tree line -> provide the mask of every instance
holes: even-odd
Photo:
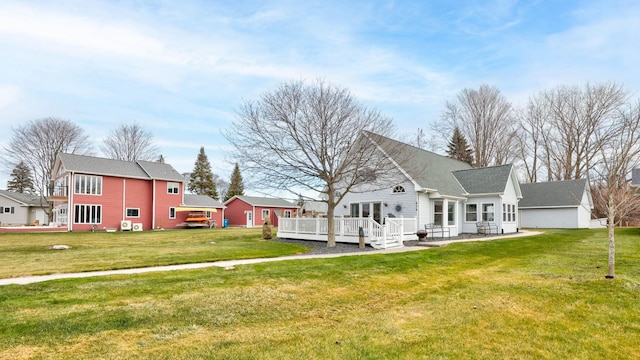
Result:
[[[69,153],[81,155],[93,155],[93,147],[86,132],[79,126],[68,120],[52,117],[28,121],[24,125],[14,128],[8,145],[4,147],[4,163],[11,169],[10,179],[7,183],[7,190],[48,196],[53,194],[52,173],[58,153]],[[127,161],[134,161],[138,160],[164,162],[164,158],[159,152],[159,148],[155,145],[152,133],[136,123],[120,125],[111,131],[99,147],[106,158]],[[244,185],[237,162],[229,182],[212,172],[204,147],[201,147],[192,172],[185,174],[189,181],[186,189],[195,194],[206,195],[221,201],[225,201],[234,196],[244,194]]]

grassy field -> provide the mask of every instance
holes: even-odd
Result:
[[[288,244],[261,241],[262,229],[218,228],[220,229],[201,229],[139,232],[89,232],[22,234],[0,233],[0,278],[59,273],[117,269],[214,261],[222,260],[282,256],[306,251],[304,247]],[[70,245],[70,250],[50,250],[51,245]]]
[[[141,359],[570,359],[640,359],[640,232],[636,229],[617,230],[617,277],[606,281],[607,243],[605,230],[550,231],[539,236],[460,244],[422,251],[394,254],[291,261],[240,266],[231,271],[218,268],[125,276],[62,280],[23,286],[12,285],[0,288],[0,358],[15,359]]]

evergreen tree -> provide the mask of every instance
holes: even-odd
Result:
[[[7,183],[7,190],[22,193],[34,193],[35,191],[31,171],[27,165],[21,160],[12,171],[11,175],[11,179]]]
[[[456,127],[453,134],[451,141],[447,144],[447,153],[449,157],[472,164],[473,164],[473,153],[468,144],[466,139],[459,129],[460,128]]]
[[[195,194],[202,195],[206,195],[215,199],[218,199],[218,194],[215,182],[214,181],[210,163],[205,152],[204,147],[201,147],[197,159],[195,163],[193,172],[191,173],[188,188],[189,191]]]
[[[226,201],[236,195],[244,195],[244,188],[243,181],[238,164],[236,163],[233,171],[231,177],[229,186],[224,201]]]

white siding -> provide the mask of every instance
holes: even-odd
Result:
[[[413,183],[409,181],[405,181],[400,183],[390,184],[387,188],[370,191],[363,191],[363,188],[358,189],[358,192],[354,192],[348,193],[338,205],[335,210],[335,216],[350,216],[350,204],[355,203],[360,203],[369,202],[374,203],[379,202],[383,203],[381,211],[384,218],[390,214],[396,217],[416,218],[418,213],[416,202],[416,192]],[[393,188],[398,185],[403,186],[405,190],[405,193],[393,193]],[[396,210],[398,206],[401,210]]]
[[[29,219],[29,207],[20,206],[20,204],[12,200],[0,197],[0,206],[8,208],[13,208],[14,212],[3,212],[0,216],[0,223],[2,226],[11,225],[26,225],[31,223]]]
[[[569,208],[551,208],[529,209],[520,209],[521,226],[524,228],[579,228],[578,215],[578,208],[574,207]],[[588,222],[585,227],[588,227]]]

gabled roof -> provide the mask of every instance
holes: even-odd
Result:
[[[298,208],[295,204],[283,199],[277,198],[263,197],[247,196],[243,196],[237,195],[229,199],[223,204],[227,205],[234,200],[238,199],[247,203],[252,206],[269,207],[292,208]]]
[[[39,206],[48,205],[47,201],[43,198],[39,196],[31,194],[27,194],[5,190],[0,190],[0,196],[4,197],[19,203],[24,206]]]
[[[422,189],[436,191],[441,195],[458,196],[462,196],[465,192],[461,185],[456,181],[452,175],[452,171],[472,169],[470,164],[425,150],[373,133],[367,132],[366,135],[382,148],[401,168],[417,186],[418,190]]]
[[[518,205],[521,208],[550,207],[576,207],[580,205],[586,190],[589,203],[592,206],[591,196],[585,178],[578,180],[570,180],[522,184],[520,185],[523,196]]]
[[[171,165],[167,164],[142,161],[133,162],[82,155],[61,153],[57,156],[65,171],[77,172],[81,173],[98,175],[130,178],[147,179],[168,180],[181,182],[185,180]]]
[[[208,196],[204,195],[184,194],[184,205],[191,207],[198,207],[221,208],[226,207],[220,202]]]
[[[500,194],[504,193],[512,171],[512,164],[504,165],[454,171],[453,175],[465,190],[468,194]]]

